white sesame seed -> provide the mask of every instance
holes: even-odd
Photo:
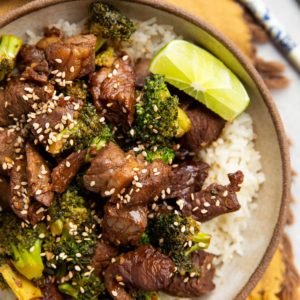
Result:
[[[35,195],[39,195],[42,194],[42,190],[37,190],[35,194]]]
[[[75,69],[74,66],[71,66],[70,68],[70,72],[73,73],[74,73]]]
[[[220,201],[218,200],[217,199],[216,204],[217,207],[220,206]]]
[[[96,182],[95,181],[91,181],[90,184],[91,187],[95,186]]]
[[[45,238],[45,234],[41,233],[39,236],[40,239],[44,239]]]
[[[210,207],[210,203],[208,202],[204,202],[204,207]]]
[[[67,168],[70,168],[71,167],[71,163],[68,161],[66,161],[66,164],[65,164]]]
[[[80,258],[81,257],[82,257],[81,253],[76,253],[76,257]]]
[[[115,297],[119,296],[118,295],[117,291],[113,290],[112,293],[113,296]]]
[[[206,214],[208,211],[205,209],[201,209],[201,213],[204,214]]]
[[[58,58],[54,60],[59,64],[63,63],[62,62],[62,59]]]
[[[76,271],[80,272],[81,270],[81,269],[77,264],[74,268]]]
[[[199,208],[200,207],[195,207],[191,210],[194,212],[198,210]]]

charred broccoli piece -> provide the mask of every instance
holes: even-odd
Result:
[[[112,138],[112,134],[108,126],[100,122],[100,118],[96,111],[96,109],[93,104],[87,102],[82,109],[79,116],[76,120],[75,124],[73,128],[68,127],[61,131],[56,137],[56,142],[51,144],[48,151],[53,155],[61,153],[67,150],[72,150],[76,151],[86,149],[92,145],[96,145],[99,150],[102,147]]]
[[[115,7],[110,4],[104,3],[101,1],[97,0],[90,5],[89,10],[89,29],[91,33],[101,37],[113,40],[122,41],[128,41],[135,29],[134,23],[127,17],[118,11]]]
[[[133,290],[133,289],[129,291],[130,296],[134,299],[139,300],[160,300],[160,298],[157,292],[144,291],[140,290]]]
[[[108,47],[107,49],[102,52],[101,52],[97,55],[95,60],[95,64],[100,67],[110,67],[112,66],[114,62],[117,57],[117,56],[113,47]]]
[[[0,41],[0,81],[4,80],[6,77],[10,75],[14,68],[16,63],[16,59],[19,52],[22,46],[23,42],[21,39],[16,36],[12,35],[2,35]]]
[[[46,228],[43,224],[39,224],[33,227],[26,224],[21,224],[20,220],[14,215],[10,213],[1,213],[0,218],[0,238],[1,242],[0,251],[1,261],[10,260],[18,272],[30,280],[39,278],[43,276],[44,265],[41,256],[43,240],[47,235]]]
[[[91,209],[89,204],[79,193],[76,187],[71,186],[63,195],[56,195],[56,198],[49,209],[50,229],[53,236],[46,241],[43,246],[44,250],[48,253],[52,253],[52,255],[47,262],[48,273],[52,273],[61,278],[67,275],[70,271],[80,274],[87,271],[86,268],[91,263],[91,259],[96,247],[97,239],[97,224],[94,218],[94,213]]]
[[[69,96],[73,97],[74,99],[81,100],[84,102],[85,102],[88,96],[88,87],[84,81],[82,80],[77,80],[73,82],[72,85],[67,85],[66,90],[66,94]]]
[[[81,274],[76,274],[69,283],[60,284],[58,287],[61,293],[63,293],[72,297],[79,300],[86,300],[84,299],[97,300],[101,298],[99,297],[106,294],[105,286],[99,277],[92,273],[92,274],[84,276],[80,275]]]
[[[14,271],[9,264],[5,264],[0,266],[0,274],[5,281],[7,285],[13,292],[18,299],[28,300],[35,299],[39,299],[43,296],[41,291],[38,287],[34,286],[31,282],[19,274]],[[1,290],[3,286],[0,286]]]
[[[151,77],[146,79],[146,81],[141,99],[136,105],[136,118],[134,127],[135,127],[136,138],[145,144],[151,146],[155,145],[170,146],[172,140],[176,135],[178,127],[178,98],[171,95],[164,80],[164,76],[160,75],[152,75]]]
[[[151,244],[159,248],[164,253],[172,258],[177,267],[179,273],[182,274],[193,272],[198,272],[194,268],[191,258],[191,254],[196,251],[208,248],[211,239],[210,235],[200,232],[200,223],[194,220],[190,217],[183,217],[172,212],[167,214],[162,214],[151,220],[147,229],[149,238]]]
[[[154,149],[146,151],[147,156],[145,158],[148,162],[152,162],[155,160],[161,160],[165,163],[167,164],[171,164],[175,157],[175,152],[171,149],[167,147],[162,147],[162,146],[155,149]]]

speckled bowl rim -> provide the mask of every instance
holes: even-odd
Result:
[[[158,0],[120,0],[127,2],[136,3],[152,7],[175,15],[203,29],[220,42],[235,56],[248,73],[248,74],[255,83],[266,105],[273,122],[276,132],[279,144],[282,162],[283,181],[281,205],[278,219],[270,242],[263,257],[258,266],[242,289],[236,295],[235,300],[242,300],[246,298],[261,278],[272,258],[278,245],[283,228],[285,224],[288,201],[290,194],[291,176],[291,172],[289,152],[289,148],[283,124],[271,95],[260,76],[249,59],[229,40],[217,30],[200,18],[193,15],[186,11],[171,4],[163,3]],[[11,11],[0,17],[0,28],[8,24],[21,17],[33,12],[59,3],[77,1],[75,0],[35,0],[27,4]]]

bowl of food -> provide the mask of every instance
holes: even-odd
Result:
[[[290,181],[288,148],[281,120],[265,85],[249,61],[223,36],[204,22],[175,7],[148,0],[120,1],[90,1],[45,0],[32,2],[1,18],[0,67],[0,135],[1,211],[0,218],[1,254],[0,277],[0,298],[11,299],[167,299],[187,298],[223,300],[244,299],[259,280],[273,255],[283,226]]]

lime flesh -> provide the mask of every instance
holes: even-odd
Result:
[[[217,58],[205,50],[189,42],[182,40],[173,40],[160,50],[153,59],[150,66],[150,71],[155,74],[160,74],[165,75],[166,81],[199,101],[226,120],[231,121],[243,112],[248,106],[250,99],[243,85],[237,77]]]

